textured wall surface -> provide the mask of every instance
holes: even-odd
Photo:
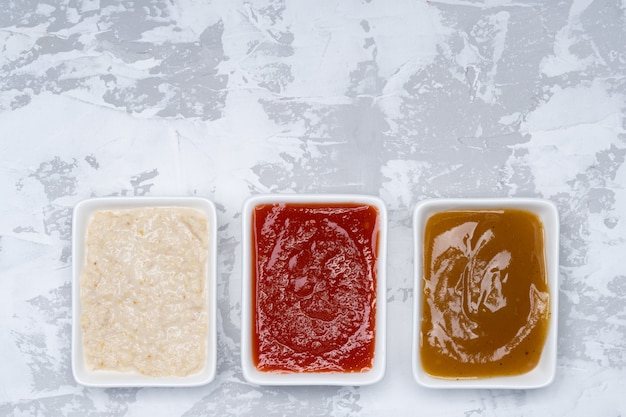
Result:
[[[553,1],[476,0],[318,1],[17,0],[3,3],[0,12],[0,359],[0,416],[54,415],[151,416],[253,415],[354,416],[402,415],[527,416],[626,415],[626,267],[626,3],[622,0],[575,0]],[[244,382],[240,366],[241,212],[243,201],[252,194],[267,193],[346,192],[379,195],[389,208],[388,277],[388,364],[384,381],[368,387],[259,387]],[[548,388],[526,391],[478,390],[442,391],[422,388],[413,381],[410,367],[413,289],[412,210],[425,197],[541,197],[557,203],[561,218],[558,363],[556,379]],[[76,385],[71,372],[71,223],[74,204],[89,197],[110,196],[198,195],[210,198],[218,206],[218,373],[211,385],[190,389],[95,389]]]

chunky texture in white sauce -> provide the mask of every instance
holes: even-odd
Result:
[[[80,321],[83,332],[83,345],[87,364],[92,369],[138,372],[153,377],[184,376],[199,372],[205,366],[208,334],[207,295],[208,219],[203,212],[194,208],[145,208],[96,212],[88,225],[86,263],[81,275],[81,300],[82,312]]]

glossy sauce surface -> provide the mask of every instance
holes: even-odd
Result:
[[[430,217],[426,225],[424,243],[423,316],[420,337],[420,354],[423,367],[429,375],[446,378],[473,378],[522,374],[532,370],[539,361],[547,333],[549,312],[549,296],[545,265],[543,227],[539,218],[530,211],[507,210],[452,211],[438,213]]]
[[[272,372],[361,372],[369,370],[373,364],[375,333],[377,250],[379,229],[377,208],[361,204],[281,204],[257,205],[252,214],[253,329],[252,340],[253,361],[258,370]]]

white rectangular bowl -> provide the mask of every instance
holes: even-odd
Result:
[[[72,299],[73,320],[72,325],[72,369],[75,380],[81,385],[99,387],[187,387],[205,385],[214,379],[216,368],[216,265],[217,230],[216,212],[214,204],[208,199],[196,197],[109,197],[89,199],[80,202],[74,207],[72,230],[72,258],[73,262]],[[97,370],[90,370],[85,363],[82,341],[82,330],[80,324],[81,307],[80,296],[80,276],[86,257],[86,236],[89,219],[98,210],[119,210],[143,207],[177,207],[194,208],[202,211],[207,215],[209,231],[206,285],[208,298],[207,309],[209,323],[207,346],[207,355],[205,367],[199,372],[185,377],[149,377],[138,373]]]
[[[546,200],[530,198],[470,198],[466,199],[436,199],[423,201],[416,205],[414,212],[414,253],[415,257],[414,274],[414,304],[412,357],[414,378],[420,385],[431,388],[506,389],[526,389],[539,388],[549,385],[555,377],[557,356],[558,295],[559,239],[559,222],[558,211],[554,203]],[[540,218],[544,229],[544,242],[547,278],[550,297],[550,312],[548,333],[539,363],[531,372],[515,376],[469,379],[447,379],[433,377],[425,372],[421,363],[419,342],[422,316],[423,301],[422,286],[424,235],[426,223],[430,216],[443,211],[460,210],[496,209],[498,208],[526,210],[535,214]]]
[[[241,350],[243,375],[247,381],[260,385],[366,385],[376,383],[382,379],[385,371],[386,341],[386,260],[387,214],[384,202],[377,197],[361,195],[339,194],[265,194],[251,197],[244,203],[242,225],[243,264]],[[380,232],[378,245],[376,295],[375,342],[373,368],[366,372],[323,372],[289,373],[261,372],[254,365],[252,355],[252,264],[252,243],[251,238],[253,209],[258,205],[271,204],[275,203],[322,204],[350,203],[365,204],[377,207]]]

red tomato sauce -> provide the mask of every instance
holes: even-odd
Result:
[[[378,211],[375,207],[363,204],[308,204],[282,203],[256,206],[252,214],[252,295],[253,299],[252,320],[252,350],[253,360],[258,370],[268,372],[363,372],[372,368],[374,356],[378,238],[379,232]]]

